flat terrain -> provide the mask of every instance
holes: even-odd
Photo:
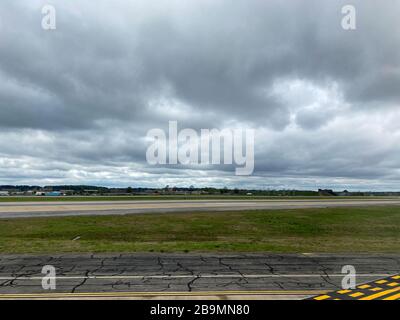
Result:
[[[329,196],[267,196],[245,195],[226,195],[220,194],[222,195],[143,195],[121,196],[0,196],[0,202],[64,202],[79,201],[77,202],[86,201],[130,201],[153,200],[233,200],[280,200],[284,199],[289,200],[297,200],[301,199],[306,200],[322,200],[345,199],[390,199],[399,199],[399,197],[383,196],[336,196],[335,197]]]
[[[51,253],[74,252],[280,252],[333,252],[366,253],[379,252],[396,253],[400,252],[400,206],[378,206],[376,207],[354,207],[239,211],[217,212],[195,212],[104,216],[51,217],[39,218],[1,219],[0,224],[0,253]]]
[[[48,294],[61,293],[76,294],[79,298],[84,294],[95,297],[101,297],[101,293],[106,293],[103,297],[130,297],[161,298],[172,294],[189,297],[193,294],[204,297],[215,296],[222,298],[248,295],[259,298],[284,296],[286,298],[303,298],[323,293],[327,291],[340,289],[343,276],[341,272],[344,265],[351,265],[355,267],[357,284],[371,281],[398,273],[400,268],[400,255],[320,254],[124,254],[89,255],[48,255],[36,256],[0,255],[0,300],[10,294]],[[53,265],[56,269],[56,290],[47,291],[42,289],[41,282],[43,276],[41,272],[43,265]]]
[[[400,205],[400,198],[388,199],[352,199],[348,198],[346,199],[308,199],[262,200],[258,199],[244,200],[233,199],[207,200],[146,200],[124,201],[90,201],[36,202],[8,202],[0,203],[0,218],[42,217],[63,216],[79,216],[88,215],[92,216],[105,215],[118,215],[148,213],[183,212],[204,211],[237,211],[263,209],[312,208],[370,206],[377,206]]]
[[[188,210],[184,208],[178,213],[126,214],[100,215],[85,215],[6,218],[0,219],[0,299],[17,298],[97,298],[160,299],[179,298],[242,299],[301,299],[325,294],[329,291],[340,289],[342,277],[341,269],[345,265],[352,265],[356,268],[358,284],[365,283],[400,273],[400,206],[391,204],[393,200],[380,201],[378,205],[372,207],[376,200],[363,200],[363,204],[357,205],[354,200],[329,207],[330,200],[312,201],[313,208],[301,208],[304,204],[309,205],[310,200],[296,200],[296,205],[290,209],[283,209],[282,200],[268,201],[268,205],[276,205],[271,209],[243,210],[243,200],[212,200],[207,202],[191,200],[189,205],[205,206],[219,204],[229,204],[221,211],[208,209],[204,211]],[[44,265],[53,265],[57,271],[56,291],[44,291],[41,286],[42,275],[41,270]],[[4,208],[37,208],[39,213],[53,212],[55,203],[26,203],[0,203],[0,212]],[[59,213],[67,212],[76,205],[93,209],[93,205],[132,205],[128,200],[112,204],[106,202],[71,202],[63,203]],[[168,203],[185,205],[186,201],[152,201],[155,205]],[[238,211],[226,211],[231,205],[237,205]],[[265,205],[264,201],[253,201],[251,205],[259,203]]]

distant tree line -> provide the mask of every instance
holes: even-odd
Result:
[[[279,190],[270,189],[264,190],[255,189],[235,188],[231,189],[227,187],[220,188],[210,187],[197,188],[193,186],[185,187],[170,186],[168,185],[162,188],[127,187],[125,188],[112,188],[100,186],[84,185],[57,185],[47,186],[25,185],[0,185],[0,191],[9,191],[10,194],[34,192],[45,192],[58,191],[70,195],[144,195],[149,194],[158,195],[167,195],[171,194],[182,195],[198,194],[221,195],[275,196],[364,196],[400,196],[400,192],[348,192],[347,190],[335,192],[329,189],[319,189],[318,191],[308,190],[285,189]]]

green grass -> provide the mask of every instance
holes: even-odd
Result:
[[[392,199],[395,197],[376,196],[378,197],[367,196],[355,196],[347,197],[337,196],[333,197],[315,196],[258,196],[254,195],[250,196],[244,195],[160,195],[158,196],[151,195],[147,196],[60,196],[62,197],[54,196],[0,196],[0,202],[18,202],[63,201],[112,201],[157,200],[202,200],[223,199],[250,200],[276,199],[274,200],[285,199],[302,200],[313,199],[324,200],[347,199]]]
[[[0,253],[46,253],[69,252],[241,252],[394,252],[400,252],[400,207],[366,207],[364,208],[338,208],[244,211],[243,212],[152,214],[117,216],[38,218],[0,220]],[[73,241],[78,235],[81,239]]]

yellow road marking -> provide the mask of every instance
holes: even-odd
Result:
[[[380,292],[372,295],[361,298],[359,299],[362,300],[372,300],[386,295],[392,293],[399,291],[400,291],[400,287],[398,287],[396,288],[383,291]]]
[[[389,286],[393,287],[399,285],[399,283],[395,282],[393,282],[386,285]]]
[[[396,294],[392,296],[382,299],[384,300],[396,300],[400,299],[400,293]]]
[[[281,290],[274,290],[272,291],[210,291],[188,292],[97,292],[75,293],[43,293],[33,294],[29,293],[25,294],[0,294],[0,299],[7,298],[49,298],[72,297],[126,297],[149,296],[207,296],[230,295],[311,295],[324,294],[328,291],[320,290],[307,290],[301,291],[293,290],[289,291]]]
[[[357,297],[362,296],[365,294],[361,292],[355,292],[355,293],[348,295],[352,297]]]
[[[341,291],[337,291],[337,293],[341,294],[345,294],[351,292],[351,290],[339,290]]]
[[[366,289],[372,287],[370,285],[366,284],[364,285],[358,286],[359,289]]]
[[[323,296],[316,297],[315,300],[324,300],[330,298],[330,296],[328,295],[321,295]]]
[[[375,283],[379,284],[383,284],[389,281],[385,280],[380,280],[375,282]]]
[[[336,291],[332,291],[325,294],[320,297],[317,296],[310,299],[317,300],[337,300],[335,299],[344,300],[372,300],[376,299],[383,300],[396,300],[400,298],[400,281],[392,281],[395,280],[400,279],[400,274],[398,275],[392,275],[386,278],[382,279],[377,279],[369,283],[360,284],[354,289],[344,289]],[[378,283],[381,286],[377,286]]]

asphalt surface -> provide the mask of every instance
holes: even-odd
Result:
[[[54,294],[58,293],[79,294],[104,294],[109,297],[116,297],[131,294],[144,297],[154,297],[166,294],[197,295],[224,295],[237,294],[246,295],[250,294],[291,296],[295,298],[304,298],[330,291],[340,289],[343,276],[341,272],[344,265],[353,265],[357,273],[357,284],[363,283],[400,273],[400,255],[343,255],[321,254],[194,254],[117,254],[67,255],[34,256],[30,255],[0,255],[0,299],[12,294]],[[41,283],[43,275],[41,272],[44,265],[53,265],[56,271],[56,290],[43,290]]]
[[[326,200],[316,200],[311,200],[177,200],[171,200],[155,201],[151,200],[143,201],[100,201],[78,202],[71,201],[53,202],[8,202],[0,203],[0,218],[37,217],[60,216],[95,215],[113,215],[147,213],[183,212],[204,211],[224,211],[243,210],[268,209],[320,208],[333,207],[384,205],[400,205],[400,199],[348,199]]]

